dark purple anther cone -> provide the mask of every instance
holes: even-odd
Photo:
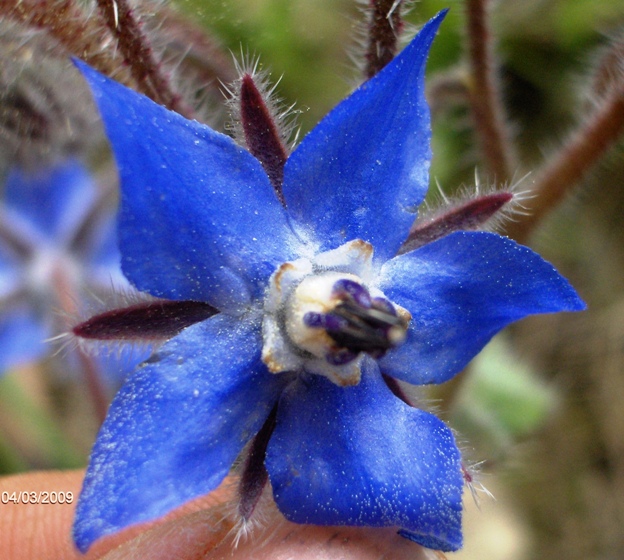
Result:
[[[377,297],[372,299],[372,307],[379,310],[389,313],[395,316],[397,315],[396,310],[392,303],[385,298]]]
[[[335,307],[329,313],[309,312],[304,315],[303,320],[306,326],[312,328],[324,329],[336,345],[326,357],[327,361],[334,365],[343,365],[355,359],[360,352],[364,352],[375,358],[380,358],[391,348],[397,345],[396,329],[405,331],[407,327],[400,319],[393,304],[383,297],[372,298],[367,289],[356,281],[342,278],[333,285],[333,295],[337,300]]]
[[[350,279],[341,279],[336,282],[333,287],[333,292],[336,297],[349,296],[358,304],[363,307],[367,308],[371,308],[371,298],[367,289],[360,284]]]
[[[325,314],[314,312],[309,312],[304,315],[303,320],[306,326],[312,328],[322,328],[331,331],[338,331],[348,326],[348,322],[343,318],[330,314]]]
[[[307,312],[303,318],[304,323],[307,327],[314,328],[325,328],[326,324],[325,325],[325,320],[326,316],[324,314],[315,312]]]

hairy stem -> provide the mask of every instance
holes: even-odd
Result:
[[[206,86],[222,83],[232,83],[237,77],[231,55],[225,53],[218,41],[213,38],[199,22],[191,20],[167,4],[161,4],[158,14],[162,24],[156,32],[166,42],[166,57],[182,61],[179,70],[184,74],[185,67],[193,71],[193,79]],[[218,100],[222,99],[220,91]]]
[[[397,39],[403,28],[403,23],[401,15],[402,0],[371,0],[370,13],[370,19],[368,25],[368,42],[365,56],[366,60],[365,77],[370,78],[377,74],[381,69],[393,59],[397,52]]]
[[[479,144],[487,171],[496,182],[503,183],[510,180],[514,167],[511,144],[506,126],[499,82],[495,67],[493,54],[494,46],[488,23],[488,0],[467,0],[467,29],[468,49],[471,77],[469,98]]]
[[[462,72],[457,69],[438,72],[429,79],[426,85],[426,96],[433,121],[440,114],[451,106],[459,104],[464,105],[468,105],[469,94],[467,82]]]
[[[110,36],[97,15],[88,16],[80,6],[73,0],[1,0],[0,5],[0,14],[5,16],[14,21],[37,28],[43,29],[61,44],[69,52],[79,57],[104,74],[112,76],[118,81],[131,87],[135,85],[130,73],[124,65],[123,60],[116,50],[106,47],[110,42]]]
[[[624,79],[624,67],[622,63],[624,60],[624,30],[622,30],[618,36],[614,37],[611,43],[610,48],[605,51],[597,62],[594,73],[591,87],[590,89],[591,93],[601,99],[605,98],[613,88],[618,88],[620,81]]]
[[[521,221],[509,224],[506,231],[510,236],[520,241],[525,240],[547,214],[557,206],[570,191],[600,159],[624,132],[624,81],[608,95],[603,103],[580,129],[574,133],[559,151],[537,172],[533,192],[537,196],[527,201],[528,215]]]
[[[148,38],[141,28],[140,24],[127,0],[97,0],[97,4],[108,27],[117,40],[121,52],[134,78],[138,84],[139,90],[156,102],[187,117],[192,117],[192,110],[184,102],[181,96],[173,90],[160,62],[156,58]]]

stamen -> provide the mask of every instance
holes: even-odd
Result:
[[[371,298],[369,293],[361,284],[349,279],[342,279],[334,283],[333,292],[336,297],[346,296],[351,298],[360,305],[366,308],[371,308]]]
[[[392,304],[386,299],[381,297],[377,297],[372,300],[372,306],[379,310],[382,310],[393,315],[397,316],[396,310]]]
[[[303,318],[304,324],[311,328],[324,329],[338,347],[330,350],[326,357],[327,361],[334,365],[342,365],[355,359],[360,352],[364,352],[376,358],[383,356],[388,350],[398,345],[404,340],[407,327],[397,314],[393,305],[386,298],[377,297],[372,299],[367,289],[360,284],[350,279],[340,279],[334,285],[332,292],[333,296],[342,300],[329,313],[307,312]]]
[[[270,289],[265,304],[262,359],[272,373],[301,371],[324,376],[337,385],[342,387],[356,385],[360,382],[363,353],[377,359],[404,341],[412,316],[406,309],[389,301],[379,289],[367,286],[367,279],[372,278],[372,246],[360,240],[354,240],[338,248],[316,256],[314,260],[302,259],[284,264],[277,268],[271,279]]]
[[[325,314],[314,312],[309,312],[304,315],[303,320],[305,325],[311,328],[319,328],[327,330],[333,330],[338,331],[348,326],[348,322],[340,317],[330,314]]]

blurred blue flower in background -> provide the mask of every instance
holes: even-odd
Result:
[[[189,500],[217,488],[244,449],[249,453],[243,467],[239,512],[247,520],[268,477],[278,509],[292,522],[326,525],[396,526],[402,535],[428,547],[449,551],[461,547],[462,463],[452,432],[435,416],[405,403],[398,380],[415,385],[441,383],[456,375],[505,325],[531,314],[583,309],[584,305],[564,278],[532,251],[498,235],[484,232],[456,232],[396,257],[428,189],[430,121],[424,94],[424,62],[443,15],[432,19],[400,55],[333,110],[295,149],[284,165],[282,205],[261,162],[227,136],[171,112],[79,63],[101,112],[121,175],[120,240],[123,272],[138,289],[168,300],[208,302],[221,313],[183,329],[130,377],[113,402],[94,448],[76,515],[74,539],[83,552],[99,537],[158,517]]]
[[[0,204],[0,373],[42,358],[58,348],[49,344],[49,339],[67,330],[68,315],[75,321],[85,302],[111,293],[114,289],[122,290],[131,288],[120,271],[120,258],[116,240],[115,215],[107,193],[97,187],[89,171],[77,159],[69,159],[32,172],[13,168],[6,177],[3,200]],[[138,360],[126,356],[122,361],[102,358],[101,362],[116,380],[121,379],[121,365],[126,361],[134,366]]]

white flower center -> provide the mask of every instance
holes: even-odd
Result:
[[[272,373],[303,370],[328,377],[333,382],[342,386],[358,384],[361,375],[360,366],[364,352],[376,358],[403,342],[411,316],[405,309],[389,301],[381,291],[371,286],[373,248],[371,244],[356,239],[334,250],[319,254],[312,259],[301,259],[281,265],[271,277],[264,307],[262,359]]]

